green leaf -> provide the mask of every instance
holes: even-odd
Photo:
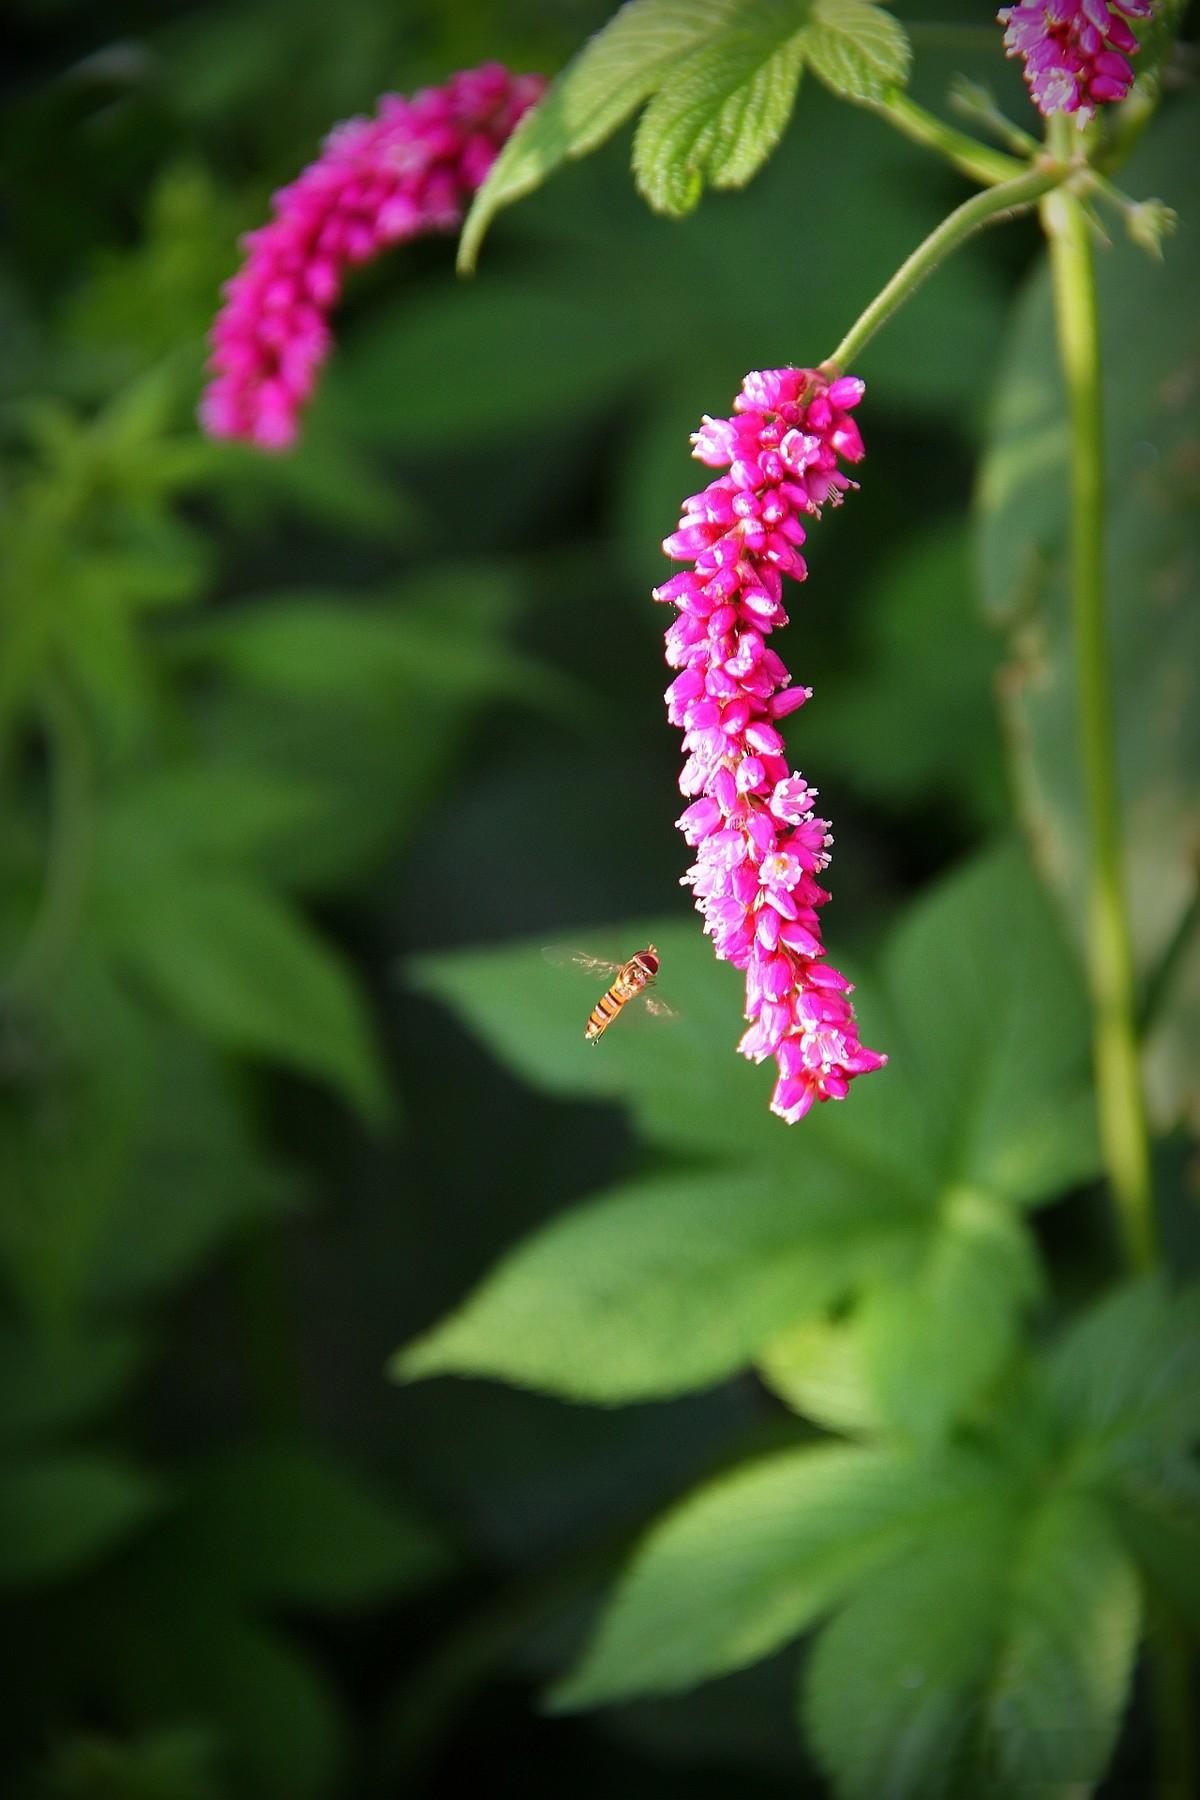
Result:
[[[805,1739],[845,1800],[887,1795],[889,1800],[954,1800],[970,1791],[965,1774],[972,1717],[971,1696],[982,1688],[988,1667],[990,1626],[1000,1606],[1005,1564],[1015,1538],[1012,1499],[1003,1495],[961,1520],[950,1515],[888,1567],[878,1570],[820,1634],[807,1662],[801,1696]]]
[[[363,1007],[341,962],[294,910],[262,886],[240,875],[193,871],[185,866],[127,892],[111,888],[106,898],[106,929],[128,966],[151,984],[164,1001],[203,1033],[225,1048],[278,1061],[337,1086],[372,1121],[382,1121],[389,1109],[389,1099],[375,1055]]]
[[[1194,906],[1184,920],[1180,942],[1168,948],[1155,981],[1161,983],[1157,1003],[1153,1005],[1144,1042],[1143,1065],[1149,1106],[1156,1125],[1165,1130],[1183,1124],[1194,1137],[1200,1138],[1200,1014],[1200,911]]]
[[[36,1225],[43,1257],[61,1258],[76,1298],[103,1309],[140,1299],[196,1268],[230,1232],[278,1213],[293,1198],[292,1185],[249,1137],[248,1123],[229,1089],[228,1072],[194,1035],[168,1026],[139,1006],[112,1010],[113,995],[88,979],[77,962],[69,982],[80,1014],[86,1014],[86,1030],[73,1036],[76,1054],[94,1068],[108,1058],[137,1078],[126,1101],[127,1115],[112,1152],[99,1155],[105,1132],[113,1130],[113,1098],[105,1085],[93,1097],[88,1088],[69,1087],[56,1103],[78,1114],[78,1142],[71,1167],[52,1167],[54,1179],[40,1195]],[[122,1013],[131,1013],[134,1029],[121,1030]],[[100,1191],[87,1196],[98,1175]]]
[[[252,786],[271,780],[311,795],[316,811],[310,823],[284,834],[272,832],[269,857],[275,882],[318,891],[360,880],[411,830],[442,791],[473,710],[498,695],[557,717],[583,710],[574,687],[546,666],[512,649],[506,640],[522,603],[518,569],[512,564],[449,563],[429,568],[411,581],[371,593],[307,590],[264,596],[258,603],[202,619],[171,635],[173,666],[198,677],[194,702],[209,762]]]
[[[42,1332],[8,1321],[0,1329],[0,1436],[6,1439],[36,1436],[70,1426],[109,1405],[124,1390],[145,1356],[143,1337],[125,1327],[89,1325],[86,1331],[68,1336]]]
[[[699,1173],[631,1184],[562,1216],[510,1255],[457,1312],[395,1357],[391,1373],[404,1380],[444,1372],[485,1374],[581,1399],[612,1403],[668,1395],[718,1379],[747,1363],[763,1340],[838,1296],[914,1227],[911,1215],[866,1189],[841,1167],[809,1157],[802,1180]]]
[[[56,1747],[37,1793],[45,1800],[223,1800],[217,1772],[219,1759],[214,1735],[188,1726],[151,1729],[128,1741],[119,1742],[92,1734],[74,1736]]]
[[[460,271],[473,271],[482,239],[497,212],[533,190],[564,160],[583,156],[603,142],[676,67],[689,51],[739,16],[740,0],[629,0],[588,43],[512,133],[475,198],[463,229],[459,253]]]
[[[1200,1472],[1193,1460],[1167,1470],[1134,1468],[1107,1492],[1107,1500],[1126,1547],[1139,1566],[1155,1605],[1169,1617],[1181,1617],[1193,1634],[1200,1635]]]
[[[60,1579],[94,1563],[141,1526],[162,1502],[159,1487],[135,1468],[109,1457],[87,1452],[64,1452],[25,1460],[10,1459],[0,1475],[0,1585],[14,1587]]]
[[[423,959],[417,980],[456,1007],[509,1067],[556,1092],[627,1098],[645,1135],[692,1158],[704,1153],[732,1163],[728,1171],[639,1184],[574,1212],[519,1249],[457,1314],[396,1361],[400,1375],[474,1371],[601,1401],[677,1392],[729,1373],[789,1327],[869,1289],[859,1353],[872,1388],[872,1410],[901,1430],[936,1436],[971,1407],[1002,1369],[1038,1280],[1029,1238],[1010,1209],[1046,1198],[1098,1166],[1088,1079],[1088,1025],[1076,972],[1051,910],[1015,848],[982,857],[925,900],[895,935],[878,976],[858,982],[864,1040],[890,1050],[891,1066],[787,1134],[766,1112],[768,1080],[730,1054],[741,984],[693,928],[631,926],[596,946],[618,957],[651,940],[661,951],[663,993],[687,1011],[674,1025],[618,1021],[599,1048],[584,1046],[581,1027],[595,996],[595,978],[564,976],[532,944]]]
[[[1053,915],[1018,849],[1009,846],[977,859],[944,882],[900,924],[885,952],[884,971],[904,1037],[888,1047],[895,1062],[908,1064],[919,1103],[931,1124],[935,1170],[941,1170],[947,1187],[973,1188],[1027,1206],[1054,1196],[1070,1181],[1081,1181],[1099,1170],[1099,1153],[1090,1098],[1089,1023],[1080,976]]]
[[[980,615],[966,520],[957,517],[904,539],[876,568],[857,617],[853,668],[821,679],[819,708],[804,716],[812,745],[808,758],[828,784],[839,771],[851,776],[857,790],[893,808],[917,809],[949,802],[968,821],[999,826],[1011,815],[995,686],[1003,651],[998,632],[988,630]],[[921,719],[921,731],[910,729],[914,715]]]
[[[901,1550],[987,1490],[992,1472],[965,1455],[919,1462],[892,1451],[842,1446],[789,1449],[745,1466],[702,1487],[655,1525],[625,1572],[584,1660],[551,1694],[559,1708],[585,1707],[641,1694],[673,1692],[758,1659],[788,1640]]]
[[[1000,1792],[1018,1798],[1036,1791],[1074,1792],[1100,1778],[1111,1756],[1130,1685],[1140,1623],[1140,1600],[1137,1576],[1114,1531],[1106,1510],[1088,1495],[1067,1493],[1048,1501],[1034,1516],[1020,1546],[1003,1633],[985,1693],[985,1762]]]
[[[1148,1280],[1114,1291],[1071,1327],[1050,1357],[1045,1378],[1046,1394],[1068,1441],[1075,1444],[1077,1457],[1090,1468],[1112,1473],[1191,1448],[1200,1432],[1200,1285],[1171,1294],[1160,1280]]]
[[[804,8],[762,0],[741,9],[735,26],[691,52],[661,86],[644,112],[635,137],[633,164],[638,188],[653,208],[678,218],[695,208],[706,185],[732,189],[746,184],[775,148],[792,113],[803,62],[801,37],[796,29]]]
[[[185,1507],[175,1527],[183,1534],[189,1559],[219,1572],[223,1586],[261,1602],[308,1608],[348,1608],[371,1605],[419,1590],[447,1572],[452,1562],[445,1545],[432,1530],[343,1466],[302,1446],[260,1445],[219,1456],[191,1477]]]
[[[182,858],[268,861],[282,841],[313,826],[321,800],[321,792],[310,783],[272,770],[245,769],[228,763],[181,762],[125,783],[110,796],[102,818],[97,853],[108,865],[101,875],[115,885],[133,880],[141,867]]]
[[[1033,1792],[1065,1796],[1097,1780],[1110,1757],[1131,1677],[1139,1624],[1138,1581],[1102,1506],[1084,1494],[1056,1493],[1021,1517],[1010,1496],[949,1522],[868,1584],[821,1634],[805,1673],[805,1727],[838,1795],[847,1800],[951,1800],[962,1793],[986,1793],[1000,1800],[1023,1800]]]
[[[939,1438],[998,1377],[1018,1340],[1023,1312],[1040,1287],[1040,1271],[1029,1227],[1007,1205],[969,1189],[949,1194],[908,1277],[867,1288],[855,1316],[867,1378],[886,1422],[898,1431],[922,1440]]]
[[[803,56],[813,71],[836,94],[845,99],[866,101],[882,99],[890,87],[905,84],[912,53],[904,27],[887,11],[872,0],[813,0],[812,17],[803,34]]]
[[[267,595],[230,615],[203,622],[188,634],[186,655],[219,666],[240,680],[296,700],[333,702],[345,696],[358,708],[370,703],[398,706],[408,692],[418,689],[458,700],[478,701],[502,695],[565,713],[580,702],[581,691],[547,665],[498,642],[499,613],[515,611],[513,585],[489,572],[452,564],[392,595],[372,595],[366,606],[359,595],[306,592]]]
[[[1189,702],[1188,674],[1200,661],[1200,617],[1188,597],[1200,545],[1191,382],[1195,353],[1195,292],[1200,279],[1200,238],[1185,230],[1157,265],[1132,244],[1117,242],[1097,263],[1098,296],[1105,377],[1106,521],[1108,628],[1116,681],[1114,695],[1125,873],[1138,971],[1148,977],[1162,961],[1197,900],[1195,845],[1200,833],[1200,714]],[[978,566],[985,602],[1011,632],[1015,663],[1004,689],[1017,784],[1033,848],[1073,934],[1082,941],[1086,915],[1087,826],[1079,763],[1074,650],[1067,581],[1068,535],[1067,432],[1048,271],[1042,264],[1027,287],[1001,361],[990,443],[978,491]],[[1190,151],[1199,112],[1193,99],[1162,115],[1122,175],[1135,192],[1162,190],[1187,218],[1200,210],[1200,175]],[[1197,1066],[1158,1048],[1154,1090],[1164,1124],[1197,1107]],[[1195,977],[1180,970],[1179,1004],[1194,1010]],[[1170,1044],[1174,1030],[1168,993],[1155,1024]]]
[[[795,1410],[831,1430],[848,1436],[880,1434],[884,1420],[864,1366],[861,1338],[851,1324],[828,1318],[811,1318],[792,1326],[767,1343],[758,1356],[757,1370],[770,1387]]]
[[[180,1584],[177,1570],[148,1583],[142,1570],[131,1571],[121,1586],[120,1603],[105,1624],[110,1653],[97,1679],[107,1681],[120,1714],[187,1719],[216,1736],[232,1792],[315,1800],[336,1790],[347,1747],[346,1725],[333,1687],[316,1662],[282,1634],[241,1618],[202,1568],[191,1570],[191,1585]]]

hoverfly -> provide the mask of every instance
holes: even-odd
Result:
[[[677,1017],[672,1008],[645,991],[655,983],[659,967],[659,956],[655,945],[649,945],[622,964],[610,962],[585,953],[556,946],[549,947],[544,953],[548,961],[558,966],[572,966],[593,975],[608,977],[611,983],[591,1012],[584,1030],[585,1042],[597,1044],[604,1032],[631,1000],[645,994],[646,1009],[658,1017]]]

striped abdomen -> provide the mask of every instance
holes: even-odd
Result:
[[[585,1028],[585,1041],[596,1043],[628,1001],[636,997],[653,979],[658,967],[658,958],[651,949],[637,954],[622,967],[591,1013]]]

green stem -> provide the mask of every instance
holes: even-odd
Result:
[[[93,779],[92,754],[86,724],[68,687],[56,680],[45,689],[42,712],[50,769],[50,817],[47,840],[46,870],[41,897],[28,937],[1,992],[5,1002],[28,997],[55,981],[78,930],[87,885],[93,832]]]
[[[1106,505],[1099,326],[1093,249],[1083,208],[1076,197],[1062,190],[1042,208],[1049,240],[1061,360],[1067,387],[1071,442],[1071,593],[1077,667],[1082,762],[1088,826],[1087,964],[1093,1016],[1093,1041],[1102,1150],[1117,1209],[1127,1262],[1135,1272],[1150,1268],[1156,1258],[1149,1138],[1137,1040],[1133,955],[1124,880],[1112,677],[1105,606],[1104,530]]]
[[[919,104],[899,88],[889,88],[882,100],[865,102],[869,108],[911,140],[942,155],[961,172],[990,187],[1014,179],[1027,169],[1025,163],[948,124]]]
[[[945,257],[982,227],[1001,218],[1011,217],[1034,203],[1065,179],[1068,170],[1056,164],[1025,170],[1019,177],[976,194],[950,213],[906,260],[858,318],[823,367],[840,370],[848,368],[882,324],[909,298]]]

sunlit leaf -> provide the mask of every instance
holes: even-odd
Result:
[[[1129,1685],[1140,1615],[1137,1579],[1102,1507],[1086,1496],[1068,1491],[1051,1495],[1022,1513],[1011,1498],[947,1523],[861,1590],[820,1636],[805,1673],[805,1728],[840,1797],[866,1800],[886,1791],[897,1800],[949,1800],[962,1793],[986,1792],[1014,1800],[1034,1792],[1061,1793],[1096,1780],[1109,1759]]]
[[[765,1170],[752,1177],[694,1174],[627,1186],[564,1215],[504,1261],[460,1310],[396,1357],[391,1370],[402,1379],[446,1372],[487,1374],[579,1398],[611,1402],[670,1394],[710,1382],[744,1365],[764,1339],[837,1297],[917,1229],[910,1212],[842,1167],[817,1156],[790,1182]]]
[[[1038,1280],[1036,1256],[1012,1208],[1045,1200],[1098,1166],[1087,1080],[1088,1036],[1078,977],[1050,909],[1015,849],[980,858],[925,900],[895,934],[876,975],[859,976],[864,1039],[888,1048],[889,1068],[858,1085],[846,1103],[823,1107],[788,1134],[765,1111],[768,1081],[723,1049],[739,999],[735,973],[716,964],[701,934],[674,926],[625,928],[594,943],[619,959],[647,941],[660,949],[662,990],[685,1014],[677,1023],[637,1031],[619,1019],[598,1047],[584,1045],[581,1030],[596,992],[547,964],[539,946],[524,945],[424,959],[417,978],[459,1011],[509,1065],[554,1092],[624,1098],[646,1135],[681,1152],[734,1160],[728,1171],[630,1187],[565,1217],[515,1253],[461,1310],[397,1361],[399,1373],[480,1372],[600,1400],[675,1392],[729,1372],[787,1328],[837,1301],[865,1293],[859,1350],[878,1413],[897,1429],[937,1436],[1001,1373]]]
[[[580,1667],[553,1691],[560,1707],[584,1707],[644,1693],[671,1692],[755,1660],[788,1640],[896,1554],[988,1491],[988,1470],[965,1456],[922,1462],[889,1451],[841,1446],[785,1450],[740,1468],[704,1486],[656,1524],[630,1563]]]
[[[1161,1281],[1148,1280],[1109,1293],[1069,1328],[1052,1356],[1047,1375],[1047,1395],[1082,1462],[1118,1473],[1147,1457],[1176,1454],[1191,1447],[1200,1433],[1200,1287],[1193,1286],[1171,1295]]]
[[[904,27],[886,10],[872,0],[813,0],[811,21],[803,33],[803,55],[811,68],[837,95],[850,100],[880,100],[890,87],[903,84],[907,75],[911,53]]]
[[[691,51],[661,86],[641,117],[634,144],[634,170],[639,190],[654,208],[679,217],[697,205],[705,185],[730,189],[747,183],[773,150],[791,115],[803,62],[802,40],[797,32],[797,8],[762,1],[742,8],[735,27]]]
[[[564,159],[586,155],[622,123],[689,51],[738,16],[740,0],[629,0],[578,54],[541,101],[518,125],[474,199],[461,238],[459,260],[462,270],[473,269],[482,239],[496,212],[533,190]]]
[[[758,1353],[757,1369],[770,1388],[799,1412],[827,1428],[849,1436],[878,1434],[883,1428],[883,1417],[865,1368],[861,1338],[851,1322],[825,1317],[815,1317],[798,1322],[768,1342]]]
[[[948,1195],[908,1275],[866,1290],[855,1318],[868,1379],[888,1424],[918,1438],[938,1438],[1003,1369],[1019,1336],[1023,1313],[1041,1285],[1035,1243],[1023,1221],[1009,1206],[967,1189]]]

